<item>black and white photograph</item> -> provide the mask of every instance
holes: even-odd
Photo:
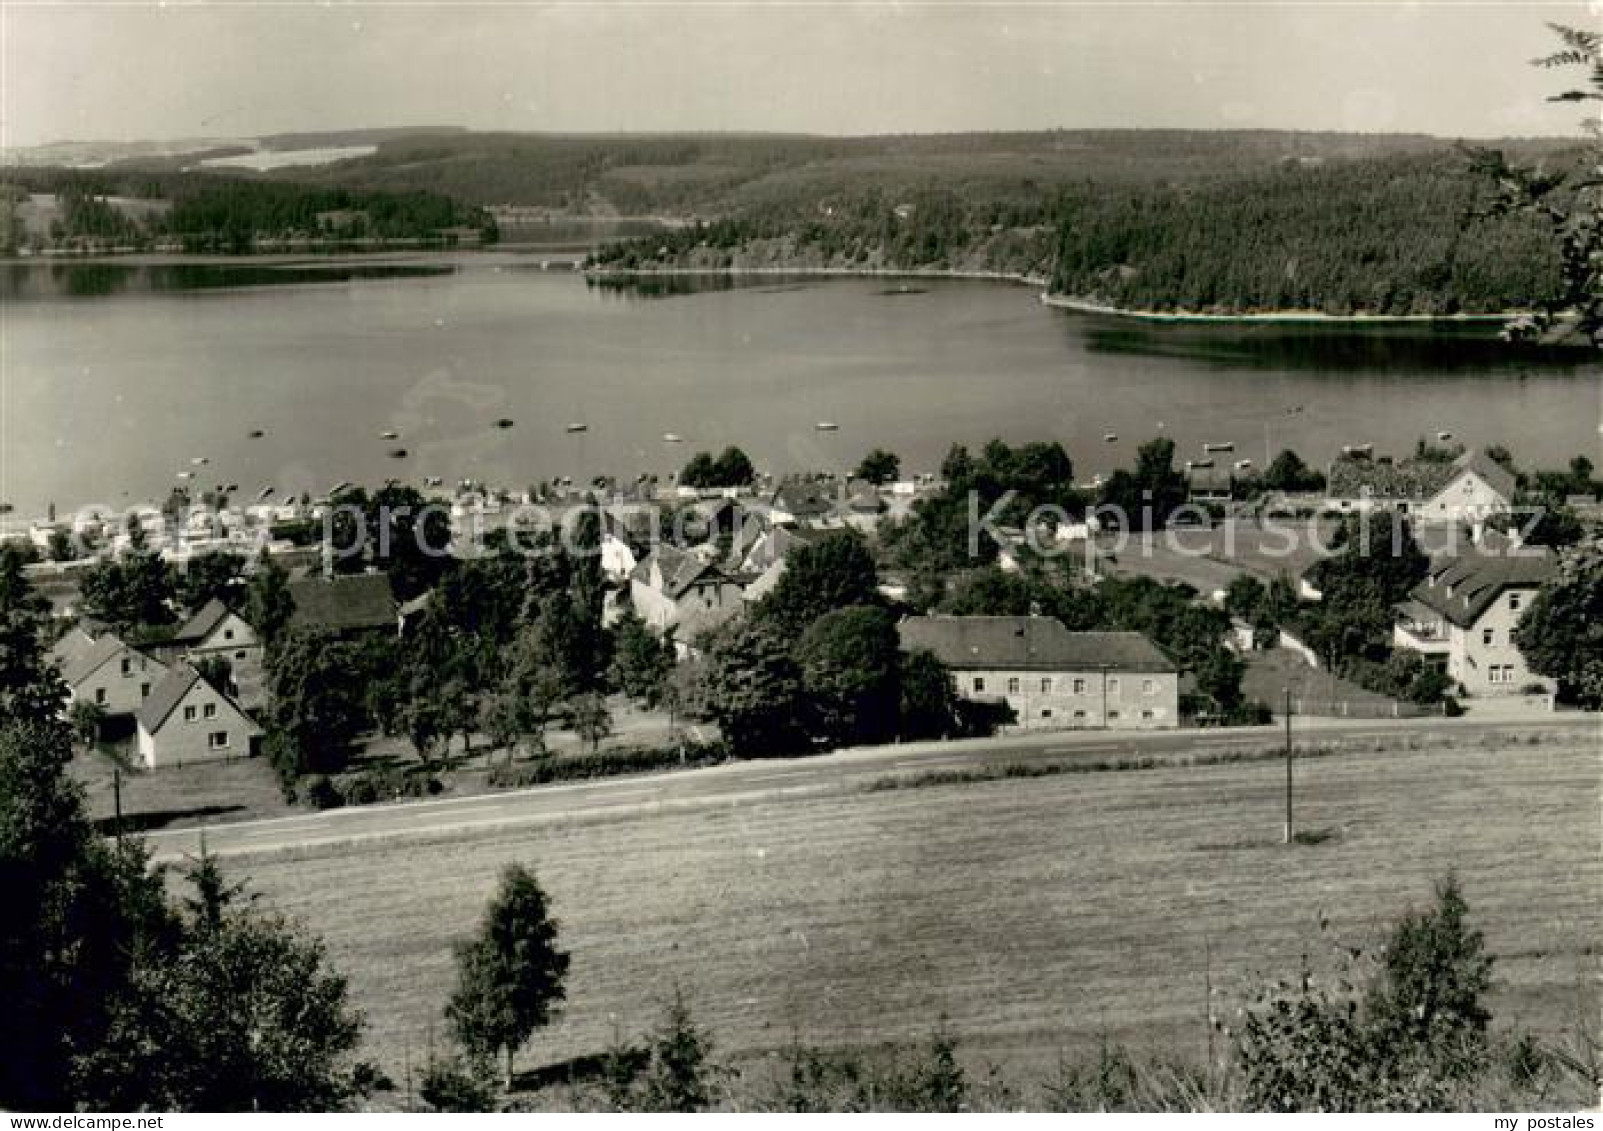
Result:
[[[0,0],[0,1107],[11,1131],[181,1131],[194,1113],[334,1114],[391,1123],[413,1114],[896,1114],[1131,1113],[1452,1113],[1480,1131],[1586,1131],[1603,1103],[1603,0],[597,0]]]

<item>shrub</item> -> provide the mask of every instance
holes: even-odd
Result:
[[[712,1044],[706,1034],[696,1026],[681,992],[676,988],[673,1000],[668,1005],[661,1026],[651,1041],[650,1062],[641,1085],[642,1106],[645,1110],[657,1112],[693,1112],[707,1109],[711,1100],[710,1067],[707,1062]]]
[[[1449,1105],[1454,1089],[1479,1075],[1488,1065],[1487,1026],[1491,1018],[1482,1001],[1490,986],[1491,959],[1485,955],[1482,934],[1466,925],[1467,909],[1455,879],[1450,876],[1437,886],[1435,906],[1426,912],[1409,912],[1396,923],[1378,957],[1366,957],[1361,949],[1350,950],[1351,969],[1327,986],[1305,969],[1296,988],[1273,984],[1258,1005],[1247,1009],[1233,1048],[1247,1108],[1263,1111],[1441,1110]]]
[[[728,754],[722,744],[687,742],[683,744],[646,747],[619,747],[540,759],[529,763],[496,766],[489,771],[487,781],[493,788],[524,788],[558,781],[581,780],[655,771],[684,766],[702,766],[716,764],[725,760]]]
[[[423,1068],[418,1094],[433,1110],[445,1112],[486,1113],[496,1111],[496,1094],[489,1067],[481,1061],[467,1060],[454,1055],[445,1057],[431,1057]]]
[[[316,810],[339,808],[344,802],[342,795],[326,775],[320,774],[309,774],[301,777],[290,791],[291,797]]]

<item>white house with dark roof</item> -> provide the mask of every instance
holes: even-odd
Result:
[[[232,664],[261,659],[262,645],[254,629],[239,615],[217,598],[213,598],[183,624],[168,643],[191,662],[211,658],[224,658]]]
[[[648,626],[660,632],[677,628],[679,641],[687,641],[693,633],[714,626],[741,609],[741,587],[710,559],[711,554],[684,550],[664,543],[639,563],[630,578],[630,597],[634,610]]]
[[[1178,727],[1178,667],[1144,636],[1133,632],[1072,632],[1055,618],[1027,616],[917,616],[904,619],[898,627],[904,650],[925,649],[936,655],[953,674],[958,695],[975,702],[1005,703],[1013,710],[1018,728],[1027,730],[1093,728],[1140,730]]]
[[[129,715],[139,710],[156,685],[168,673],[167,665],[125,643],[113,633],[106,632],[84,647],[82,641],[72,637],[71,653],[57,653],[59,667],[72,703],[89,703],[100,707],[108,716]]]
[[[1538,683],[1551,692],[1553,683],[1531,672],[1511,635],[1542,585],[1557,570],[1553,556],[1543,549],[1527,548],[1493,554],[1477,552],[1434,560],[1427,575],[1396,610],[1393,644],[1433,659],[1472,696],[1515,695]]]
[[[225,693],[211,685],[188,663],[177,664],[157,686],[137,714],[136,746],[141,763],[148,769],[167,768],[250,756],[263,730]]]
[[[1515,476],[1482,450],[1468,450],[1450,462],[1412,459],[1396,462],[1366,457],[1344,457],[1331,463],[1327,476],[1327,508],[1358,512],[1376,509],[1391,509],[1423,521],[1473,525],[1510,510],[1516,491]]]

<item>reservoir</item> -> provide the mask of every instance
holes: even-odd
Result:
[[[1462,325],[1152,324],[1046,308],[1028,287],[978,281],[815,278],[649,281],[640,287],[606,287],[533,256],[493,252],[390,260],[165,265],[16,263],[0,268],[0,495],[22,517],[92,502],[116,506],[161,497],[205,456],[191,485],[239,484],[242,502],[270,483],[280,492],[323,492],[333,483],[475,479],[515,489],[558,476],[669,474],[697,451],[741,445],[761,470],[848,469],[873,446],[898,452],[905,474],[935,470],[951,442],[1061,440],[1083,479],[1131,461],[1140,442],[1160,433],[1175,438],[1178,458],[1202,458],[1204,443],[1233,443],[1236,456],[1260,462],[1286,446],[1321,466],[1345,445],[1374,444],[1377,454],[1408,454],[1417,439],[1446,431],[1465,444],[1506,443],[1522,466],[1559,466],[1578,453],[1598,460],[1603,370],[1589,354],[1524,356],[1496,340],[1495,327]]]

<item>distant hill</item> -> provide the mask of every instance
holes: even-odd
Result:
[[[464,132],[378,141],[375,153],[296,175],[343,186],[436,191],[479,205],[536,207],[592,215],[719,215],[802,192],[816,195],[871,186],[894,192],[939,185],[987,194],[1049,191],[1073,183],[1193,182],[1271,169],[1284,162],[1323,162],[1450,151],[1453,142],[1424,135],[1398,134],[1371,135],[1274,131],[1114,130],[1061,130],[1023,133],[983,133],[845,138],[768,135],[564,135]],[[1498,144],[1522,154],[1556,149],[1558,141],[1512,141]]]

